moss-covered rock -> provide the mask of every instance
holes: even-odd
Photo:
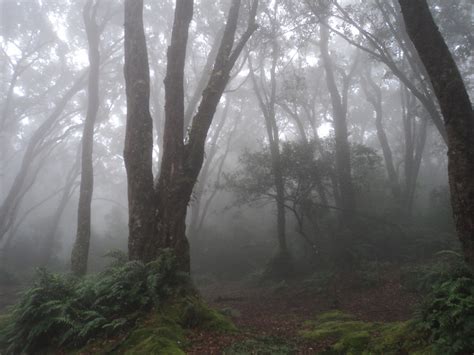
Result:
[[[411,321],[403,322],[385,323],[366,322],[357,320],[351,315],[345,314],[339,311],[331,311],[321,315],[314,321],[308,321],[305,325],[307,329],[301,331],[300,334],[304,339],[315,341],[331,340],[334,341],[326,353],[331,354],[398,354],[402,353],[419,354],[428,354],[432,353],[432,348],[428,343],[426,334],[416,328]]]

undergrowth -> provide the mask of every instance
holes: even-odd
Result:
[[[308,340],[314,341],[333,340],[332,344],[325,352],[325,354],[398,354],[402,353],[417,354],[431,354],[431,348],[426,340],[426,335],[412,322],[403,322],[383,323],[367,322],[356,320],[353,316],[337,311],[331,311],[321,315],[314,321],[309,321],[305,324],[307,329],[301,332],[302,337]]]
[[[454,270],[451,275],[442,277],[433,284],[431,291],[421,304],[418,316],[418,324],[425,329],[429,331],[431,335],[430,339],[436,352],[440,354],[461,354],[474,352],[474,278],[472,273],[466,268],[459,268]]]
[[[174,325],[161,340],[165,338],[172,342],[175,337],[179,337],[179,328],[199,326],[231,328],[225,317],[210,309],[200,302],[187,275],[178,271],[176,259],[171,251],[165,249],[156,261],[146,264],[136,261],[125,262],[123,258],[116,258],[116,262],[104,272],[81,279],[75,278],[70,275],[51,274],[43,269],[39,269],[33,286],[24,293],[17,305],[15,305],[0,331],[0,348],[7,353],[36,353],[41,350],[80,348],[92,340],[130,332],[134,326],[140,327],[143,319],[152,311],[156,323],[165,324],[167,315],[162,313],[170,299],[179,300],[171,308],[180,306],[180,315],[173,318]]]
[[[256,354],[267,355],[282,355],[293,354],[297,353],[297,347],[293,344],[288,343],[286,340],[275,337],[256,337],[258,338],[248,339],[237,342],[233,344],[223,351],[223,354],[228,355]]]
[[[438,262],[430,266],[419,266],[413,269],[409,277],[411,289],[421,292],[425,291],[425,298],[419,307],[413,319],[405,322],[379,323],[359,321],[352,316],[336,311],[326,313],[320,316],[314,321],[306,322],[307,329],[301,332],[302,337],[315,341],[333,340],[333,344],[327,352],[329,354],[398,354],[402,353],[417,354],[441,354],[445,355],[470,354],[474,352],[474,280],[472,272],[459,260],[455,260]]]

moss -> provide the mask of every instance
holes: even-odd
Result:
[[[127,336],[112,341],[103,339],[94,343],[90,344],[78,353],[96,353],[135,354],[167,354],[165,355],[185,354],[184,350],[188,344],[186,340],[187,333],[192,329],[197,329],[210,330],[220,332],[232,332],[236,331],[235,326],[223,315],[217,311],[209,308],[202,300],[195,296],[188,296],[162,305],[160,308],[153,311],[148,318],[138,321],[136,327],[129,332]]]
[[[307,329],[300,332],[301,336],[306,339],[316,341],[330,340],[334,341],[328,353],[343,354],[397,354],[401,353],[420,354],[427,354],[432,353],[431,347],[428,343],[426,334],[415,328],[412,322],[379,323],[358,321],[352,316],[338,311],[331,311],[321,315],[314,321],[310,321],[306,323]]]
[[[354,316],[344,313],[338,310],[334,310],[332,311],[326,312],[318,316],[317,319],[318,322],[337,321],[354,320],[355,318]]]
[[[260,338],[248,339],[237,342],[233,344],[222,352],[227,355],[254,354],[261,354],[278,355],[295,354],[297,353],[297,349],[295,345],[287,342],[283,339],[275,337],[258,337]]]
[[[186,328],[198,328],[200,329],[226,333],[230,332],[234,332],[237,330],[234,324],[223,314],[215,310],[210,308],[200,300],[196,298],[190,298],[185,301],[182,313],[180,316],[180,324]]]

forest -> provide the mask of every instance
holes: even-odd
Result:
[[[0,354],[354,354],[409,354],[474,355],[474,115],[471,101],[474,94],[474,12],[471,0],[61,0],[0,0]]]

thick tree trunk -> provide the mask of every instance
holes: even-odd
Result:
[[[185,223],[187,208],[195,184],[203,163],[206,137],[218,104],[230,76],[230,72],[247,41],[256,28],[255,21],[257,1],[253,2],[248,28],[234,48],[234,41],[240,7],[240,0],[232,0],[227,22],[209,81],[196,114],[192,121],[188,143],[184,145],[184,68],[189,24],[193,14],[193,0],[177,0],[171,40],[168,50],[168,61],[165,82],[165,123],[163,139],[163,154],[159,176],[154,187],[152,168],[152,120],[149,110],[149,100],[150,90],[147,51],[143,25],[143,0],[125,0],[125,72],[127,96],[127,128],[125,149],[124,153],[129,187],[129,255],[131,259],[138,259],[146,262],[155,259],[163,248],[171,248],[175,251],[181,271],[190,272],[189,245],[186,236]]]
[[[71,269],[74,274],[78,276],[82,276],[87,272],[87,268],[91,231],[91,205],[94,181],[93,170],[93,154],[94,132],[95,123],[99,106],[99,80],[100,58],[99,46],[100,36],[99,26],[96,22],[96,14],[98,2],[93,3],[93,0],[88,0],[84,8],[83,13],[84,22],[89,46],[89,60],[88,105],[84,126],[82,140],[82,153],[81,176],[78,211],[77,228],[76,238],[71,255]]]
[[[150,88],[148,58],[145,35],[143,25],[143,0],[126,0],[124,21],[125,33],[124,41],[125,51],[125,62],[124,71],[126,87],[127,107],[127,120],[124,153],[124,160],[127,173],[129,218],[129,238],[128,242],[129,258],[133,260],[146,260],[145,253],[151,249],[149,244],[156,244],[154,227],[155,217],[155,200],[153,184],[152,161],[153,139],[153,124],[149,109]]]
[[[350,221],[355,210],[355,193],[352,181],[351,172],[350,146],[348,139],[348,132],[346,119],[347,109],[343,103],[343,99],[338,89],[334,75],[334,71],[328,47],[329,37],[329,32],[327,26],[321,25],[320,29],[321,37],[320,45],[322,58],[325,71],[327,84],[331,99],[333,112],[333,120],[335,136],[336,152],[336,170],[340,194],[340,204],[342,221],[345,225]]]
[[[474,129],[474,115],[471,102],[459,70],[440,32],[435,23],[425,0],[399,0],[408,34],[416,48],[430,78],[443,115],[448,139],[448,170],[453,211],[457,232],[463,248],[465,259],[470,266],[474,268]]]

